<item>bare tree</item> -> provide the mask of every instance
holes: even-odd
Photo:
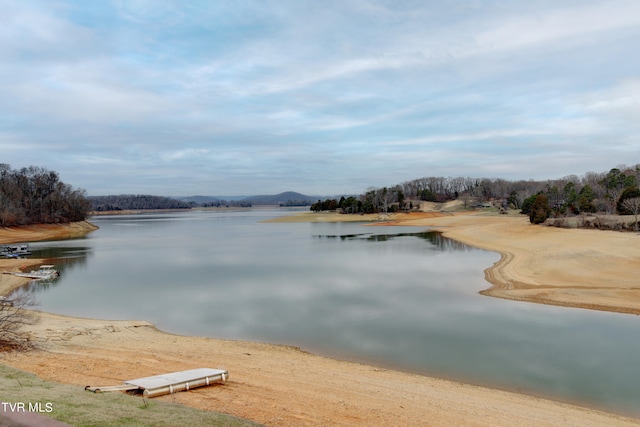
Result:
[[[379,197],[382,203],[383,211],[384,214],[387,214],[389,205],[391,203],[393,195],[391,191],[386,187],[384,187],[380,192]]]
[[[606,209],[607,213],[612,214],[616,212],[616,205],[622,193],[622,190],[616,189],[610,189],[607,194],[606,203]]]
[[[636,234],[638,231],[638,215],[640,211],[640,197],[631,197],[633,198],[628,198],[622,201],[623,206],[634,214],[635,222],[635,227]]]
[[[24,349],[29,347],[30,342],[27,334],[23,328],[36,323],[37,319],[33,312],[26,308],[33,306],[34,302],[32,294],[25,291],[15,293],[9,297],[0,297],[0,351]]]

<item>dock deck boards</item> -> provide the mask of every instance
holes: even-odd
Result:
[[[176,372],[129,380],[124,381],[123,385],[100,387],[85,387],[85,390],[96,392],[143,390],[144,397],[153,397],[165,394],[171,394],[176,392],[209,385],[215,382],[220,381],[225,382],[229,375],[228,371],[224,370],[207,368],[199,368],[190,370]]]

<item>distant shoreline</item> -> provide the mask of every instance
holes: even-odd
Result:
[[[89,216],[99,216],[122,215],[155,214],[153,213],[170,213],[174,212],[177,213],[193,211],[246,211],[254,209],[259,209],[280,208],[280,205],[256,205],[251,207],[235,206],[225,206],[199,207],[175,209],[132,209],[120,210],[98,211],[93,211],[89,212]]]

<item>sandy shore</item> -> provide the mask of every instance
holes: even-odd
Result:
[[[225,384],[159,398],[200,408],[233,414],[274,426],[327,425],[361,426],[365,425],[502,426],[525,425],[567,426],[640,425],[640,421],[580,407],[533,397],[320,357],[291,347],[173,335],[159,331],[147,322],[80,319],[41,313],[42,319],[29,333],[39,349],[28,353],[0,354],[0,362],[35,373],[45,379],[84,386],[116,385],[127,379],[199,367],[225,368],[230,371],[230,380]],[[503,253],[502,261],[487,270],[487,277],[495,286],[489,293],[496,296],[619,311],[640,310],[634,280],[637,276],[640,257],[636,235],[607,232],[555,229],[531,226],[521,218],[429,214],[388,218],[408,225],[431,226],[460,241]],[[0,282],[11,276],[0,274]]]
[[[502,255],[501,260],[485,271],[486,278],[493,286],[482,293],[493,297],[572,307],[636,314],[640,313],[640,234],[578,229],[565,229],[532,225],[526,216],[492,216],[456,214],[437,218],[399,219],[403,225],[428,226],[441,232],[445,236],[473,246],[497,252]]]

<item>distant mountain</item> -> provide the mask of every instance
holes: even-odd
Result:
[[[308,206],[322,198],[317,196],[310,196],[291,191],[287,191],[279,194],[273,195],[236,196],[203,196],[199,195],[186,197],[175,197],[179,200],[197,205],[214,204],[218,203],[235,202],[241,203],[244,205],[272,205],[295,206]]]
[[[254,205],[275,205],[298,206],[305,206],[310,205],[318,200],[318,197],[305,195],[297,192],[289,191],[274,195],[262,195],[252,196],[242,199],[243,202],[248,202]]]

